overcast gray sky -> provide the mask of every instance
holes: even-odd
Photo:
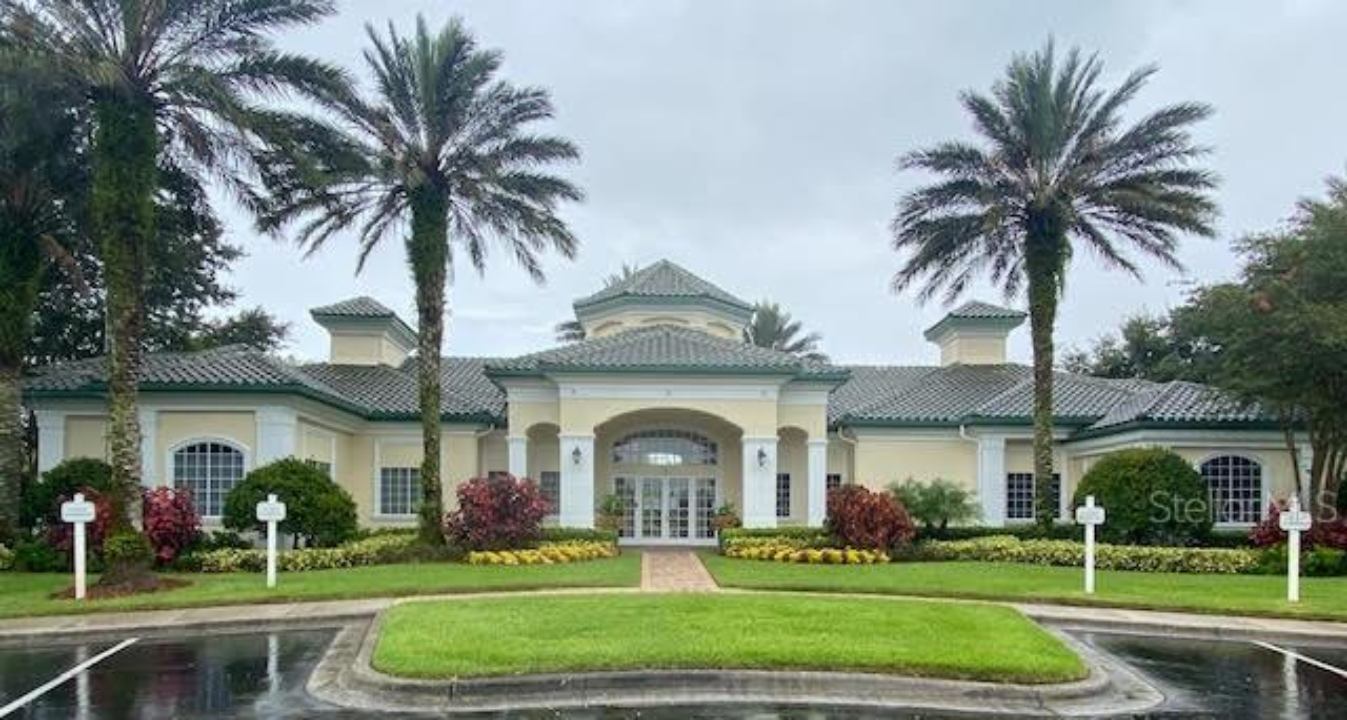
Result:
[[[1199,140],[1215,149],[1208,163],[1221,176],[1219,237],[1186,239],[1181,254],[1187,274],[1153,268],[1143,284],[1101,268],[1085,253],[1074,261],[1058,328],[1059,345],[1083,344],[1136,311],[1161,311],[1183,298],[1186,283],[1226,279],[1238,268],[1229,241],[1243,233],[1277,227],[1298,197],[1321,192],[1323,178],[1347,165],[1347,92],[1342,79],[1347,3],[1334,0],[1115,2],[980,1],[586,0],[348,0],[338,17],[284,39],[283,45],[362,71],[363,24],[392,22],[407,31],[420,11],[435,25],[461,14],[483,45],[504,50],[506,78],[550,89],[559,114],[551,129],[579,143],[584,160],[568,172],[588,192],[588,201],[564,212],[583,244],[577,262],[547,257],[548,284],[536,287],[501,253],[492,259],[485,279],[461,270],[449,294],[453,316],[446,347],[451,354],[510,355],[550,346],[554,323],[571,317],[570,301],[599,287],[602,278],[622,265],[670,258],[745,299],[774,298],[824,337],[824,349],[840,362],[933,363],[939,354],[920,335],[944,310],[887,290],[900,258],[890,248],[887,227],[897,198],[922,178],[894,170],[896,155],[940,140],[972,136],[956,99],[959,90],[989,88],[1013,53],[1037,48],[1048,35],[1102,54],[1109,84],[1140,64],[1157,62],[1162,69],[1132,108],[1138,112],[1183,99],[1209,102],[1217,114],[1200,128]],[[231,274],[245,305],[260,304],[293,324],[292,353],[317,360],[326,354],[325,335],[308,319],[307,308],[358,294],[370,294],[414,320],[413,295],[400,242],[390,241],[356,277],[354,238],[335,238],[318,256],[304,261],[295,247],[257,236],[240,210],[224,208],[230,238],[250,253]],[[1012,359],[1029,361],[1026,329],[1012,338]],[[984,284],[971,295],[998,302],[1001,296]]]

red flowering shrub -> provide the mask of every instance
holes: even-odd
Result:
[[[456,545],[468,550],[495,550],[521,548],[539,540],[541,533],[541,522],[550,510],[549,504],[543,497],[537,484],[529,479],[504,475],[491,478],[475,478],[459,485],[457,491],[458,509],[448,515],[445,530],[447,538]]]
[[[1302,535],[1302,543],[1304,547],[1327,547],[1347,551],[1347,519],[1339,515],[1328,521],[1314,520],[1310,530]],[[1262,548],[1271,547],[1287,542],[1287,533],[1280,529],[1279,516],[1286,506],[1284,502],[1273,500],[1269,504],[1263,520],[1250,531],[1249,539],[1252,545]]]
[[[89,487],[82,487],[78,492],[83,494],[86,501],[93,503],[95,510],[95,519],[85,525],[87,550],[94,554],[101,555],[104,540],[107,536],[113,521],[115,509],[111,496]],[[47,528],[47,543],[65,553],[71,552],[73,547],[74,526],[70,523],[61,522],[57,520]],[[58,519],[60,504],[73,499],[73,494],[60,496],[56,503]]]
[[[200,520],[188,490],[159,487],[144,491],[142,496],[143,524],[144,533],[153,548],[156,563],[163,565],[170,563],[185,549],[195,541],[200,532]]]
[[[897,545],[911,541],[915,534],[915,528],[905,508],[895,500],[891,494],[883,492],[873,492],[860,485],[842,485],[828,494],[826,527],[836,540],[847,548],[886,550]]]

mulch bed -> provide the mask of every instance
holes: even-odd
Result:
[[[190,585],[190,581],[174,578],[162,578],[149,574],[145,574],[116,584],[108,585],[94,584],[86,588],[86,599],[104,599],[176,589]],[[51,599],[74,599],[74,586],[50,595]]]

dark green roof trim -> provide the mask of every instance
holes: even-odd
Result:
[[[188,393],[285,395],[305,398],[369,421],[420,421],[420,413],[406,413],[379,411],[370,411],[300,385],[191,384],[142,383],[138,389],[143,393],[161,393],[179,392]],[[23,399],[83,399],[106,400],[107,386],[102,381],[90,383],[78,389],[44,390],[29,390],[24,392]],[[503,423],[506,418],[482,412],[466,413],[441,413],[441,420],[490,424]]]
[[[732,317],[747,322],[752,316],[752,305],[733,303],[712,296],[654,295],[619,295],[587,302],[577,301],[572,305],[577,314],[591,315],[602,311],[632,307],[698,306],[709,307],[723,311]]]
[[[1284,429],[1283,425],[1277,421],[1261,420],[1201,421],[1172,421],[1138,420],[1097,428],[1081,430],[1068,438],[1063,442],[1072,442],[1142,430],[1198,430],[1279,431]],[[1303,429],[1303,425],[1298,423],[1295,429]]]
[[[497,378],[519,377],[544,378],[550,375],[581,374],[595,375],[604,374],[697,375],[706,376],[727,375],[742,376],[774,376],[809,381],[829,382],[833,381],[842,382],[850,377],[849,371],[803,373],[789,367],[698,366],[684,365],[642,365],[581,367],[560,363],[539,363],[536,369],[521,369],[488,367],[485,371],[488,377]]]

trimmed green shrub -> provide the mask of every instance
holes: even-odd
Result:
[[[60,552],[54,547],[39,539],[18,540],[13,550],[14,555],[13,570],[24,572],[66,572],[69,568],[69,556]]]
[[[1061,522],[1045,527],[1036,523],[1014,524],[1001,527],[989,526],[959,526],[947,528],[940,538],[930,538],[945,540],[965,540],[996,536],[1013,536],[1023,540],[1036,539],[1070,540],[1083,541],[1083,527],[1073,523]]]
[[[742,540],[751,539],[759,539],[780,540],[789,542],[802,541],[799,547],[825,547],[832,543],[832,538],[824,528],[813,526],[792,526],[775,528],[734,528],[721,531],[719,535],[720,548],[722,552],[730,545]]]
[[[114,532],[103,542],[103,562],[110,572],[114,569],[122,570],[147,568],[153,564],[154,550],[149,540],[142,534],[133,530]]]
[[[279,570],[289,572],[344,568],[395,563],[428,558],[423,554],[426,549],[418,544],[415,532],[404,532],[396,534],[382,534],[330,548],[307,548],[278,552],[277,565]],[[187,554],[178,560],[176,567],[182,570],[210,573],[260,572],[266,569],[266,551],[259,549],[221,549]]]
[[[34,527],[40,524],[50,527],[60,524],[59,513],[60,503],[87,488],[104,494],[112,489],[111,468],[105,461],[91,458],[72,458],[61,463],[44,473],[38,480],[25,486],[21,506],[21,522],[24,527]]]
[[[1230,574],[1259,572],[1264,557],[1258,550],[1243,549],[1144,546],[1100,544],[1096,546],[1096,565],[1097,569],[1149,572]],[[992,536],[972,540],[952,541],[930,541],[919,544],[910,558],[919,560],[1004,562],[1064,566],[1084,566],[1084,544],[1060,540],[1023,540],[1010,536]]]
[[[265,525],[256,521],[256,505],[273,492],[286,506],[286,519],[278,523],[278,531],[294,535],[296,544],[308,547],[335,547],[357,535],[356,505],[350,495],[321,471],[309,464],[294,458],[286,458],[252,470],[225,498],[223,525],[232,530],[265,532]]]
[[[541,531],[540,543],[555,543],[575,541],[600,542],[616,545],[618,541],[618,533],[612,530],[566,527],[544,527]]]
[[[1319,546],[1302,550],[1300,568],[1302,576],[1318,577],[1339,576],[1347,574],[1347,551],[1325,546]],[[1259,556],[1260,560],[1258,571],[1265,574],[1283,575],[1287,573],[1288,557],[1288,548],[1286,544],[1280,544],[1262,549]]]
[[[10,570],[14,567],[15,553],[4,545],[0,545],[0,571]]]
[[[910,478],[901,483],[894,483],[889,486],[889,491],[908,512],[913,519],[920,524],[919,532],[925,537],[944,537],[951,523],[956,525],[977,519],[980,515],[980,509],[969,490],[951,481],[937,477],[927,484]]]
[[[1103,456],[1082,478],[1074,497],[1075,506],[1083,505],[1087,495],[1095,496],[1096,503],[1106,509],[1106,522],[1097,528],[1100,540],[1108,543],[1175,546],[1199,545],[1211,534],[1212,518],[1208,506],[1208,491],[1199,473],[1184,459],[1171,451],[1159,448],[1140,448],[1119,451]]]

